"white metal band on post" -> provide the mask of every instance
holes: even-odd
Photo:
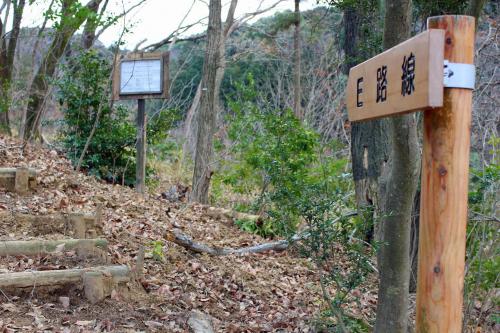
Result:
[[[473,90],[475,86],[475,79],[476,73],[474,64],[454,63],[444,60],[443,84],[445,88],[460,88],[469,89]]]

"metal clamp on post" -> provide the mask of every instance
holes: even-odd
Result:
[[[473,90],[475,86],[475,66],[472,64],[458,63],[454,63],[444,60],[443,84],[445,88],[460,88],[469,89]]]

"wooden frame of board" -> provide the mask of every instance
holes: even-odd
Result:
[[[114,63],[113,82],[112,92],[113,94],[113,100],[154,99],[167,99],[169,96],[169,52],[156,52],[152,53],[140,52],[132,52],[134,53],[125,54],[117,56]],[[124,94],[120,93],[121,67],[122,62],[131,61],[137,61],[140,60],[161,60],[161,66],[162,75],[161,82],[161,93],[128,93]]]

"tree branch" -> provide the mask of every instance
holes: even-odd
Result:
[[[102,29],[97,32],[95,38],[95,40],[99,39],[103,32],[105,31],[115,23],[121,18],[129,13],[133,10],[141,5],[148,0],[140,0],[139,2],[121,13],[121,14],[115,17],[109,22],[107,24],[103,25]]]
[[[179,229],[175,228],[165,234],[164,238],[169,241],[181,246],[196,253],[205,253],[216,256],[222,256],[234,254],[245,254],[266,252],[271,250],[276,251],[284,251],[292,244],[310,237],[310,233],[307,229],[289,238],[291,239],[265,243],[241,248],[224,248],[214,247],[201,243],[196,242],[189,236],[181,232]],[[355,216],[359,213],[355,211],[346,213],[345,215],[339,217],[330,223],[335,223],[344,218]]]
[[[283,251],[287,249],[291,243],[300,240],[303,236],[297,236],[292,237],[291,241],[285,240],[260,244],[258,245],[234,249],[235,248],[225,248],[211,247],[211,246],[193,241],[191,237],[183,233],[178,229],[174,229],[168,232],[164,237],[165,239],[183,247],[197,253],[205,253],[216,256],[222,256],[234,254],[242,254],[266,252],[271,250],[278,251]]]
[[[174,42],[181,41],[196,41],[205,38],[206,34],[197,35],[197,36],[180,39],[177,37],[191,28],[197,25],[207,18],[205,17],[191,24],[185,25],[187,26],[180,27],[174,31],[168,36],[162,40],[156,43],[147,46],[142,49],[144,51],[154,51],[160,48],[165,45],[170,44]]]

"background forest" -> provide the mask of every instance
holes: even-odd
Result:
[[[406,308],[414,306],[418,249],[420,156],[422,137],[422,117],[419,113],[405,120],[414,131],[413,157],[404,190],[397,195],[400,202],[408,202],[408,214],[391,214],[386,196],[392,180],[393,146],[401,144],[390,120],[380,120],[353,124],[347,119],[345,90],[349,68],[389,48],[388,31],[400,29],[388,26],[388,6],[401,3],[409,12],[408,35],[415,35],[427,29],[425,20],[430,16],[448,14],[469,14],[478,17],[475,45],[476,83],[473,101],[464,316],[464,331],[492,332],[500,328],[499,305],[500,249],[498,244],[500,176],[499,47],[498,41],[499,5],[497,1],[442,0],[434,1],[322,0],[312,10],[300,11],[299,1],[288,1],[290,10],[269,14],[266,6],[236,18],[232,0],[225,18],[218,12],[219,28],[216,39],[209,33],[190,34],[191,25],[181,23],[178,30],[158,43],[146,46],[138,44],[135,51],[164,51],[169,53],[169,98],[165,100],[147,100],[147,179],[148,193],[186,206],[190,200],[240,213],[234,222],[241,230],[270,239],[285,239],[294,244],[294,255],[310,259],[311,267],[318,274],[324,302],[313,321],[317,331],[361,332],[388,332],[389,319],[408,323]],[[1,105],[0,123],[4,133],[44,145],[66,156],[77,170],[107,183],[134,187],[136,164],[136,101],[112,101],[111,80],[115,55],[133,51],[124,49],[123,39],[132,28],[125,26],[116,43],[108,47],[98,40],[103,30],[126,21],[126,14],[147,0],[137,2],[121,14],[106,11],[107,1],[52,0],[47,6],[43,26],[25,29],[21,24],[24,7],[33,1],[5,0],[0,10],[2,38],[0,47]],[[380,290],[377,318],[360,318],[344,305],[358,300],[360,288],[370,282],[381,286],[402,283],[375,277],[392,261],[385,261],[384,256],[397,257],[397,251],[384,250],[391,236],[384,226],[395,218],[408,221],[406,245],[402,290],[410,290],[392,298],[402,302],[384,303]],[[162,258],[162,242],[151,245],[150,250]],[[202,153],[209,157],[207,170],[199,169]],[[210,69],[206,62],[211,51],[217,65]],[[209,22],[217,12],[210,1]],[[211,83],[203,76],[211,70],[214,78]],[[204,92],[202,86],[214,92],[211,100]],[[351,268],[336,264],[339,259]]]

